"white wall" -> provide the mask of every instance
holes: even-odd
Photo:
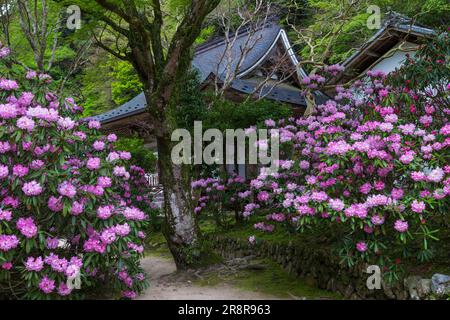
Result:
[[[393,71],[403,64],[406,59],[406,54],[409,54],[412,58],[415,54],[415,51],[409,51],[411,49],[417,49],[418,45],[410,42],[407,42],[403,44],[401,49],[408,49],[407,53],[398,49],[399,43],[393,50],[398,50],[393,52],[392,50],[386,54],[377,61],[376,64],[372,65],[368,70],[373,70],[382,71],[387,74]]]

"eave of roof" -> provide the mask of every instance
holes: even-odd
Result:
[[[434,36],[436,33],[434,30],[427,28],[419,26],[402,23],[386,23],[383,27],[374,34],[361,48],[356,51],[348,58],[341,64],[345,67],[351,65],[352,61],[362,54],[378,41],[382,36],[390,31],[396,31],[411,35],[426,37]]]
[[[306,100],[302,95],[301,90],[289,84],[275,85],[275,86],[269,83],[262,87],[260,91],[260,96],[267,99],[286,103],[293,104],[300,106],[306,106]],[[254,94],[256,89],[259,84],[257,81],[253,81],[249,79],[237,79],[232,82],[231,87],[233,89],[246,94]]]
[[[147,106],[147,103],[145,98],[144,93],[141,93],[126,103],[114,109],[99,115],[91,117],[91,119],[97,120],[105,124],[111,122],[119,120],[123,118],[139,114],[144,112]]]
[[[112,110],[96,116],[91,117],[91,119],[97,120],[105,124],[116,121],[145,112],[147,105],[144,94],[142,93],[125,104]],[[278,86],[272,87],[269,84],[261,89],[261,94],[266,99],[297,105],[302,106],[306,106],[306,100],[301,94],[300,89],[290,85]],[[257,84],[248,80],[236,79],[231,84],[231,88],[239,92],[246,94],[253,94],[257,86]]]
[[[255,93],[249,91],[250,84],[239,78],[247,75],[265,61],[267,57],[278,42],[281,41],[288,53],[290,59],[295,67],[300,63],[289,42],[286,32],[278,24],[270,24],[257,31],[253,37],[255,39],[259,39],[254,45],[252,49],[246,56],[237,76],[238,79],[234,80],[231,86],[233,89],[246,94]],[[217,59],[220,59],[226,45],[223,39],[213,41],[197,48],[192,64],[200,73],[200,81],[203,83],[212,76],[216,76],[217,70]],[[147,105],[144,94],[142,93],[126,103],[112,110],[90,118],[100,121],[105,124],[145,112]],[[266,96],[267,99],[305,106],[306,102],[299,89],[294,87],[289,89],[275,87],[269,92],[264,92],[264,87],[261,94]],[[244,32],[237,35],[237,39],[233,49],[237,55],[241,51],[240,43],[242,46],[248,33]],[[299,79],[307,75],[301,67],[296,70]],[[259,38],[262,33],[265,36]]]
[[[384,25],[367,41],[356,51],[341,64],[346,68],[338,76],[330,80],[329,85],[346,82],[365,72],[372,65],[380,58],[373,59],[371,54],[368,54],[371,50],[381,58],[385,54],[394,47],[396,42],[389,45],[389,41],[395,40],[395,35],[392,33],[401,33],[407,38],[409,36],[427,38],[437,34],[435,30],[414,24],[411,24],[411,19],[394,12],[390,14],[391,17],[385,21]],[[331,94],[332,90],[331,88],[327,93]],[[356,73],[352,74],[353,70]]]

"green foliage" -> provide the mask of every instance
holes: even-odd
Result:
[[[417,20],[417,22],[438,29],[444,28],[450,24],[450,3],[446,0],[379,0],[374,2],[374,4],[378,4],[384,11],[391,10],[398,12]]]
[[[128,138],[122,137],[115,143],[117,149],[127,151],[132,154],[132,158],[135,164],[143,168],[147,173],[151,173],[155,172],[156,168],[157,157],[154,152],[150,150],[144,146],[144,139],[136,137]]]
[[[371,36],[378,30],[368,30],[366,23],[369,16],[366,9],[373,4],[379,6],[382,14],[392,11],[405,15],[411,18],[417,23],[423,24],[436,29],[442,29],[450,24],[450,3],[446,0],[376,0],[372,1],[361,0],[350,2],[335,0],[309,0],[301,2],[291,2],[281,0],[281,6],[288,8],[289,14],[287,19],[298,28],[304,29],[302,33],[311,43],[307,44],[304,38],[298,36],[296,32],[290,31],[290,38],[294,41],[298,39],[300,56],[305,60],[315,59],[315,61],[330,64],[341,62],[347,58]],[[314,46],[313,51],[310,46]],[[327,49],[331,51],[326,53]]]
[[[29,67],[35,69],[34,53],[21,28],[17,4],[11,6],[12,15],[9,27],[9,39],[6,39],[6,35],[4,29],[0,29],[0,39],[5,43],[10,42],[9,46],[10,46],[15,57],[20,61]],[[46,48],[45,55],[47,64],[48,63],[52,50],[55,34],[56,33],[51,31],[56,27],[56,23],[63,7],[52,1],[47,2],[47,21],[48,37],[46,43]],[[67,58],[69,59],[73,57],[73,50],[69,47],[69,43],[64,43],[64,39],[60,39],[61,35],[61,31],[57,33],[60,43],[55,56],[55,62],[61,62]],[[41,2],[37,1],[36,11],[40,12],[42,7]],[[34,1],[29,1],[29,4],[32,11],[35,8]],[[61,40],[63,40],[63,44],[61,44]],[[41,21],[38,21],[39,25]]]
[[[242,128],[246,128],[257,125],[268,119],[272,119],[277,120],[283,118],[287,118],[292,115],[292,110],[290,106],[266,99],[256,101],[249,99],[240,103],[216,97],[212,92],[202,91],[200,87],[200,82],[196,72],[192,71],[184,81],[185,83],[183,90],[180,94],[180,99],[175,116],[178,127],[193,130],[194,121],[203,121],[203,129],[214,128],[221,130]]]
[[[167,8],[170,12],[178,12],[185,9],[189,4],[190,2],[190,0],[169,0],[165,2],[165,4]]]
[[[201,90],[199,77],[197,72],[193,70],[187,75],[186,79],[183,79],[184,85],[182,90],[180,93],[179,103],[175,110],[174,118],[178,127],[193,130],[194,121],[201,121],[207,111],[207,107],[204,94]]]
[[[114,79],[111,84],[112,94],[112,99],[116,105],[121,105],[127,102],[133,98],[141,92],[143,88],[142,84],[139,79],[132,65],[127,61],[117,61],[117,59],[110,59],[110,64],[112,68],[112,72],[110,74]]]
[[[206,116],[204,122],[204,128],[217,128],[221,130],[229,129],[246,128],[260,124],[267,119],[272,119],[276,120],[284,118],[287,118],[292,115],[292,109],[287,105],[265,99],[256,101],[249,100],[239,103],[223,99],[217,99],[213,101],[208,114]]]
[[[112,100],[111,87],[111,62],[106,54],[98,54],[94,59],[90,65],[85,68],[81,74],[77,76],[77,80],[81,85],[82,99],[83,103],[82,104],[84,108],[83,116],[89,116],[99,114],[109,110],[116,106]]]
[[[305,279],[298,278],[288,274],[278,263],[271,259],[265,259],[251,261],[252,264],[266,266],[260,270],[247,270],[241,271],[226,279],[235,285],[246,290],[257,291],[285,298],[292,298],[292,295],[299,297],[306,297],[310,299],[319,298],[339,299],[342,298],[339,294],[318,289],[311,285],[305,283]],[[293,248],[299,248],[299,252],[306,248],[319,247],[317,243],[317,239],[303,235],[299,236],[288,232],[280,228],[273,233],[268,234],[254,230],[253,225],[254,221],[249,221],[233,228],[234,229],[226,230],[219,228],[211,229],[210,225],[215,225],[207,220],[204,220],[201,225],[201,230],[213,237],[218,236],[224,239],[240,240],[245,245],[246,245],[249,234],[256,234],[259,242],[256,246],[263,242],[275,244],[282,246],[289,246]],[[201,285],[213,285],[224,279],[219,279],[215,274],[206,274],[203,279],[198,282]],[[323,250],[323,241],[318,249]]]
[[[215,27],[213,26],[207,26],[206,28],[202,29],[202,30],[199,37],[197,38],[196,43],[197,45],[201,44],[205,42],[213,35],[215,31]]]
[[[327,0],[308,0],[301,4],[297,4],[289,6],[290,9],[289,20],[302,29],[302,37],[295,32],[290,32],[291,40],[299,39],[300,54],[304,60],[313,60],[320,63],[333,64],[342,61],[350,55],[352,49],[359,47],[373,32],[366,27],[366,22],[368,15],[365,10],[371,3],[365,0],[361,0],[350,3],[345,1]],[[295,16],[295,21],[291,21],[291,16]],[[297,16],[300,11],[302,15]]]
[[[400,108],[399,113],[403,118],[413,121],[420,115],[425,114],[425,108],[430,105],[439,110],[434,117],[434,122],[446,122],[445,108],[450,105],[450,97],[448,96],[446,87],[447,83],[450,78],[450,38],[447,32],[442,34],[429,41],[417,51],[414,57],[410,57],[399,71],[388,75],[390,83],[403,89],[403,92],[399,94],[393,94],[389,97],[395,105],[404,106]],[[414,87],[422,91],[429,91],[432,87],[436,92],[432,95],[411,97],[409,93]]]

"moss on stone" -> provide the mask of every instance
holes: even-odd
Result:
[[[319,289],[313,286],[306,284],[305,280],[289,275],[276,263],[267,259],[258,261],[258,263],[267,266],[261,270],[241,270],[232,275],[224,276],[220,276],[216,273],[210,274],[203,279],[195,281],[197,284],[207,286],[216,285],[220,283],[226,282],[248,291],[256,291],[272,295],[280,298],[301,299],[342,299],[341,295],[331,292]]]

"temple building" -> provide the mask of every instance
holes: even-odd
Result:
[[[244,31],[232,38],[232,44],[223,38],[210,41],[196,48],[192,64],[199,74],[202,90],[213,89],[217,86],[227,85],[223,95],[227,99],[238,102],[247,99],[248,95],[253,95],[255,99],[262,98],[285,103],[291,106],[297,115],[302,115],[308,105],[300,90],[300,79],[306,75],[303,69],[298,67],[299,61],[291,46],[286,33],[279,25],[271,23],[251,33]],[[105,131],[113,131],[119,134],[128,135],[134,132],[141,133],[140,123],[144,123],[148,118],[146,111],[147,105],[145,95],[141,93],[130,101],[112,110],[91,118],[101,121]],[[155,146],[151,134],[143,135],[150,148]],[[322,101],[328,98],[318,92],[316,99]],[[230,77],[230,70],[234,71]]]
[[[381,28],[375,34],[347,59],[341,65],[346,69],[329,84],[347,84],[355,79],[362,78],[370,70],[376,70],[381,71],[387,74],[399,68],[405,61],[408,55],[412,57],[425,39],[436,35],[435,31],[426,27],[413,22],[412,19],[391,11]],[[333,92],[327,92],[329,95]]]
[[[193,58],[192,67],[198,71],[202,90],[224,88],[223,97],[236,102],[244,101],[250,95],[256,99],[262,98],[284,103],[290,105],[297,116],[302,115],[308,106],[300,88],[302,78],[308,76],[299,65],[299,60],[290,43],[285,30],[275,23],[270,23],[252,32],[245,31],[228,38],[215,39],[197,47]],[[400,67],[408,55],[412,56],[424,39],[436,35],[434,30],[413,23],[411,19],[396,13],[390,13],[380,29],[359,49],[341,64],[346,68],[328,84],[331,88],[324,93],[315,91],[316,104],[321,104],[334,95],[333,86],[346,84],[363,77],[370,70],[379,70],[388,73]],[[146,112],[147,104],[143,92],[125,104],[105,113],[92,117],[101,122],[105,131],[112,131],[125,136],[135,133],[144,138],[147,146],[156,151],[156,142],[151,133],[151,124]],[[245,177],[247,169],[244,165],[229,169]],[[140,124],[148,125],[144,130]]]

